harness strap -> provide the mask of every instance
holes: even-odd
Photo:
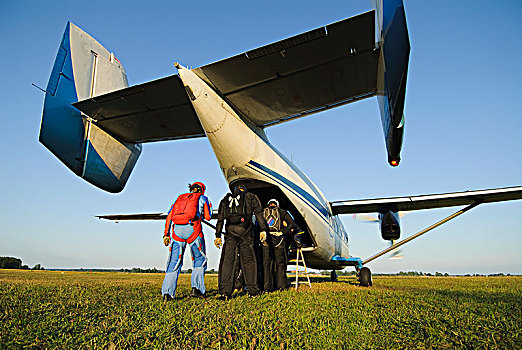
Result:
[[[201,222],[202,221],[198,220],[194,222],[193,223],[193,232],[187,239],[183,239],[176,235],[174,229],[172,229],[172,237],[175,241],[182,242],[186,242],[190,244],[195,241],[197,237],[203,237],[203,233],[201,227]]]
[[[194,231],[187,239],[187,243],[190,244],[194,242],[197,238],[197,237],[202,236],[201,222],[202,221],[198,220],[194,223],[193,229],[194,227]]]
[[[172,236],[173,240],[180,242],[185,242],[187,241],[179,237],[175,234],[174,230],[172,230]]]
[[[239,204],[240,195],[238,195],[235,197],[234,198],[231,194],[228,199],[229,201],[229,208],[232,208],[233,204],[236,208],[237,206],[238,208]]]
[[[275,244],[275,248],[279,247],[282,243],[283,245],[284,239],[280,239],[282,240],[276,245]]]

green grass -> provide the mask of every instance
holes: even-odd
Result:
[[[0,348],[128,349],[149,348],[195,349],[204,348],[229,349],[310,349],[332,348],[427,349],[481,348],[522,349],[522,277],[375,277],[373,288],[357,287],[355,278],[343,276],[338,283],[320,281],[312,284],[312,290],[302,285],[298,291],[291,290],[253,297],[240,295],[227,302],[216,300],[217,276],[207,274],[206,281],[209,297],[204,300],[187,298],[190,291],[190,275],[181,275],[178,291],[185,298],[163,305],[160,294],[163,274],[138,274],[0,270]]]

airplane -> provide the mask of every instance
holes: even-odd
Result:
[[[360,285],[369,286],[373,283],[370,269],[364,265],[483,203],[522,199],[522,186],[484,190],[427,195],[330,202],[310,179],[269,142],[265,128],[371,97],[377,96],[386,144],[387,162],[393,167],[399,166],[405,120],[403,116],[410,47],[403,0],[375,0],[373,10],[194,69],[175,63],[177,74],[129,87],[125,69],[118,59],[82,29],[68,21],[46,89],[39,140],[74,173],[95,186],[115,194],[123,189],[141,153],[143,143],[201,137],[206,137],[209,141],[225,178],[231,188],[242,182],[265,203],[271,198],[277,198],[281,206],[289,211],[303,231],[304,254],[309,268],[332,270],[331,279],[335,280],[335,271],[350,266],[355,267]],[[454,206],[466,206],[450,216],[364,260],[349,254],[348,236],[339,217],[340,214],[379,213],[381,235],[384,240],[398,241],[401,232],[398,212]],[[164,213],[145,214],[103,215],[98,217],[112,220],[163,219]]]

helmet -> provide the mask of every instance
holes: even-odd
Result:
[[[268,206],[272,203],[275,203],[278,208],[279,206],[279,202],[275,199],[270,199],[267,204]]]
[[[192,191],[194,189],[198,189],[197,193],[198,192],[199,192],[203,194],[205,193],[206,187],[202,182],[196,182],[192,184],[189,184],[189,190]]]

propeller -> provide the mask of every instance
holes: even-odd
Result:
[[[353,218],[355,221],[366,222],[379,222],[379,219],[377,215],[363,214],[355,214],[354,213]]]
[[[404,256],[402,252],[402,249],[395,249],[392,254],[389,258],[389,260],[399,260],[404,258]],[[391,240],[390,242],[390,246],[392,246],[394,243],[395,245],[395,240]]]
[[[374,214],[375,215],[369,214],[353,214],[353,218],[355,221],[366,222],[379,222],[379,218],[378,215]],[[405,216],[407,214],[404,212],[398,212],[399,218],[401,218]]]
[[[379,223],[380,220],[378,215],[366,214],[354,214],[352,218],[356,221],[368,223]],[[404,257],[402,250],[403,249],[396,249],[398,250],[394,250],[392,254],[389,258],[391,260],[396,260],[403,259]],[[405,214],[404,212],[399,212],[399,217],[402,218]],[[390,240],[390,246],[392,246],[395,242],[395,240]]]

